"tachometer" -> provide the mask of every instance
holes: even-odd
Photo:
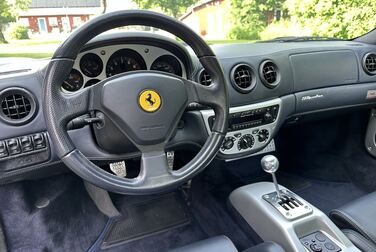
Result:
[[[82,88],[83,84],[83,77],[81,73],[77,70],[76,69],[72,69],[67,79],[63,82],[62,87],[65,90],[69,92],[73,92],[77,91]]]
[[[181,65],[177,59],[174,56],[170,55],[165,55],[161,56],[154,61],[151,67],[151,70],[161,71],[166,72],[180,76],[182,76],[182,69]]]
[[[81,58],[80,63],[80,68],[83,74],[84,74],[89,77],[96,77],[101,74],[101,73],[103,70],[103,63],[100,57],[97,55],[93,53],[87,53]]]
[[[133,50],[129,49],[121,49],[113,54],[108,61],[106,68],[106,73],[107,77],[110,77],[114,75],[126,72],[140,70],[146,70],[146,64],[144,60],[140,54]]]

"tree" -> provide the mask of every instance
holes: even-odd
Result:
[[[5,29],[6,25],[12,22],[16,21],[17,11],[19,10],[23,10],[27,9],[30,2],[30,0],[17,0],[10,2],[7,0],[0,0],[0,43],[7,43],[7,42],[4,36],[3,31]]]
[[[310,31],[315,36],[326,36],[347,39],[359,36],[375,28],[376,28],[376,21],[374,14],[376,11],[376,0],[287,0],[286,5],[292,18],[296,19],[296,21],[300,23],[302,27]]]
[[[102,14],[105,14],[107,9],[107,0],[102,0],[102,5],[103,9],[102,10]]]
[[[200,0],[134,0],[135,4],[136,2],[140,8],[145,9],[159,8],[166,14],[172,16],[176,18],[180,16],[192,5],[198,2]]]
[[[230,38],[237,39],[259,39],[259,34],[267,25],[268,14],[274,15],[274,11],[283,7],[284,0],[231,0],[231,4],[232,28],[230,32]]]

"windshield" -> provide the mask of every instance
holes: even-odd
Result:
[[[372,0],[232,0],[105,0],[66,0],[62,1],[54,0],[0,0],[0,66],[4,64],[22,62],[19,58],[49,58],[59,45],[70,33],[89,20],[101,14],[123,9],[145,9],[157,11],[174,17],[182,21],[206,40],[209,44],[251,42],[259,41],[276,42],[299,42],[315,40],[322,41],[344,39],[350,39],[365,34],[376,27],[376,20],[374,16],[376,9],[376,1]],[[116,29],[122,31],[137,30],[165,34],[161,30],[145,27],[128,27]]]

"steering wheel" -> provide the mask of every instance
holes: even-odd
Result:
[[[109,191],[124,194],[143,194],[156,193],[179,186],[203,170],[217,154],[227,130],[227,123],[229,106],[227,90],[223,71],[216,57],[210,47],[195,32],[179,21],[161,14],[149,11],[132,10],[109,13],[98,17],[88,22],[72,33],[66,41],[55,52],[47,68],[43,89],[43,110],[50,138],[59,158],[76,174],[90,183]],[[92,86],[73,94],[66,94],[61,91],[61,84],[68,76],[72,68],[76,57],[85,44],[91,39],[107,30],[128,25],[150,26],[165,30],[175,35],[184,41],[192,48],[202,65],[212,77],[212,84],[207,86],[166,73],[154,71],[137,71],[120,74],[104,80]],[[120,131],[130,139],[141,152],[141,164],[139,176],[133,179],[118,177],[105,171],[86,158],[74,145],[67,132],[67,123],[73,119],[91,111],[99,111],[103,113],[118,127]],[[187,164],[179,170],[174,171],[168,168],[165,148],[188,104],[195,102],[211,107],[214,111],[216,119],[211,133],[197,155]]]

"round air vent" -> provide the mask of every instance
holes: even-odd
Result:
[[[366,73],[370,75],[376,75],[376,53],[369,53],[365,55],[363,59],[363,67]]]
[[[204,69],[202,69],[199,74],[198,77],[198,82],[201,84],[205,86],[208,86],[212,84],[212,79],[208,72]]]
[[[242,93],[247,93],[253,90],[256,85],[256,80],[255,75],[253,70],[249,65],[245,64],[240,64],[235,66],[234,66],[231,72],[230,79],[231,77],[231,82],[234,88],[238,91]]]
[[[34,116],[36,111],[36,103],[34,98],[31,93],[24,89],[20,88],[9,88],[4,90],[0,94],[0,100],[1,106],[0,115],[1,119],[10,124],[18,125],[26,123],[31,120]]]
[[[270,88],[274,88],[278,86],[280,81],[280,73],[276,64],[270,60],[265,60],[267,61],[262,62],[260,66],[259,72],[260,78],[262,82],[266,87]]]

